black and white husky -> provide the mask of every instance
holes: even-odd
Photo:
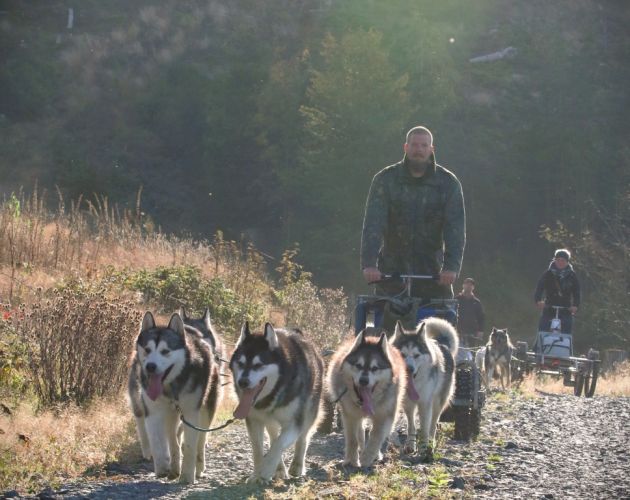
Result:
[[[508,329],[498,329],[493,327],[487,344],[477,351],[475,360],[477,366],[483,375],[483,379],[488,390],[492,382],[496,372],[499,376],[502,389],[510,388],[511,382],[511,362],[514,350],[513,346],[510,339]]]
[[[390,347],[386,334],[382,333],[379,338],[367,336],[364,330],[354,339],[348,340],[338,348],[330,362],[327,375],[327,382],[330,400],[339,402],[344,430],[345,444],[344,465],[368,467],[381,458],[381,447],[391,431],[404,395],[406,383],[406,374],[404,362],[397,349]],[[366,419],[372,420],[372,429],[366,444],[363,424]]]
[[[210,343],[204,339],[203,333],[193,328],[186,328],[179,314],[173,314],[167,327],[156,326],[152,313],[147,312],[143,318],[131,368],[128,387],[131,406],[135,417],[144,458],[153,458],[155,474],[159,477],[179,478],[181,483],[193,483],[205,470],[205,451],[206,435],[184,425],[183,443],[179,443],[178,434],[180,415],[193,425],[206,428],[210,426],[220,396],[217,364]]]
[[[247,482],[269,482],[273,476],[285,479],[289,476],[302,476],[305,472],[305,457],[311,436],[321,415],[323,362],[315,348],[299,330],[276,330],[267,322],[263,333],[252,333],[245,322],[230,362],[230,368],[233,374],[234,386],[239,402],[234,414],[234,418],[245,419],[253,451],[254,470]],[[295,443],[294,457],[288,472],[282,457],[283,452]],[[264,432],[265,428],[270,438],[270,447],[265,455],[264,451]]]
[[[420,323],[415,330],[405,331],[401,323],[397,322],[393,339],[393,345],[400,350],[406,364],[408,376],[407,390],[404,405],[408,426],[408,434],[404,449],[408,453],[417,453],[429,461],[433,452],[435,435],[438,419],[452,397],[455,385],[455,358],[458,348],[458,335],[451,323],[439,318],[428,318]],[[415,419],[416,408],[418,409],[420,422],[420,435],[417,437]]]

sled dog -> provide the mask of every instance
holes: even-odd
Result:
[[[197,331],[206,342],[210,344],[214,357],[215,364],[213,368],[212,376],[213,380],[213,390],[215,390],[214,384],[216,380],[217,406],[219,405],[222,399],[223,393],[222,387],[225,380],[227,368],[226,365],[226,350],[221,336],[215,327],[212,323],[209,308],[207,308],[201,318],[193,318],[188,316],[183,306],[179,312],[187,331],[194,333]]]
[[[193,483],[205,470],[205,451],[206,435],[188,426],[183,426],[183,443],[179,443],[178,432],[180,414],[193,425],[206,428],[210,425],[218,403],[219,385],[217,366],[210,345],[196,329],[186,328],[179,314],[173,314],[167,327],[156,326],[152,313],[146,312],[138,335],[128,383],[129,396],[144,457],[153,458],[155,475],[159,477],[179,478],[180,483]]]
[[[489,389],[496,371],[499,376],[502,388],[505,389],[510,387],[511,383],[511,359],[514,351],[514,347],[511,342],[507,328],[503,329],[498,329],[493,327],[489,337],[489,342],[476,353],[476,363],[482,374],[487,389]]]
[[[323,360],[314,347],[299,330],[288,330],[274,329],[270,323],[266,324],[262,333],[252,333],[247,322],[242,327],[240,337],[230,360],[230,368],[233,374],[234,386],[239,401],[233,417],[245,420],[253,451],[254,471],[247,481],[263,483],[270,481],[272,476],[287,479],[288,475],[301,476],[305,474],[305,458],[311,435],[314,431],[320,417],[323,385]],[[283,452],[295,443],[294,457],[288,472],[282,457]],[[270,446],[266,454],[263,453],[264,432],[266,428],[270,441]]]
[[[432,317],[421,322],[415,330],[406,331],[400,321],[397,322],[393,338],[393,345],[399,349],[405,361],[408,377],[408,381],[404,407],[408,425],[408,433],[404,451],[411,454],[418,452],[422,458],[428,460],[432,459],[437,422],[442,412],[449,403],[454,391],[455,381],[455,358],[458,348],[458,334],[450,323],[443,319]],[[420,434],[418,437],[415,421],[416,408],[419,410]]]
[[[404,395],[406,383],[406,372],[404,362],[398,350],[390,346],[386,334],[382,333],[379,338],[368,336],[364,329],[354,338],[349,339],[338,348],[330,362],[327,375],[327,386],[330,399],[339,402],[344,432],[345,444],[344,465],[361,466],[367,467],[382,458],[381,447],[391,431]],[[363,424],[365,419],[371,420],[372,428],[366,444]]]

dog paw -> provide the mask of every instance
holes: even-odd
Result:
[[[279,479],[284,480],[289,479],[289,476],[285,468],[279,469],[281,468],[277,469],[273,477],[275,479]]]
[[[434,459],[433,450],[431,446],[424,446],[419,448],[418,457],[423,463],[429,463],[433,462]]]
[[[417,445],[415,440],[410,440],[405,443],[405,444],[403,448],[403,453],[405,454],[412,455],[416,453],[417,451]]]
[[[182,484],[194,484],[195,482],[195,475],[193,474],[188,474],[182,473],[179,477],[179,483]]]
[[[257,474],[251,474],[246,481],[247,484],[252,485],[259,485],[263,486],[267,485],[271,483],[271,478],[267,479],[264,478]]]
[[[351,461],[347,460],[344,460],[340,465],[341,468],[352,469],[357,469],[359,468],[359,464],[358,460]]]
[[[305,473],[305,468],[304,464],[300,463],[297,463],[293,462],[290,467],[289,470],[289,474],[294,477],[299,477],[304,475]]]

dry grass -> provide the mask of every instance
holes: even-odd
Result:
[[[136,435],[135,424],[125,396],[121,396],[111,401],[101,400],[85,410],[73,406],[38,413],[33,407],[23,404],[14,410],[11,415],[0,414],[0,492],[14,489],[20,492],[37,493],[46,486],[56,487],[64,482],[86,475],[99,476],[105,464],[112,461],[132,464],[142,460],[140,447]],[[228,396],[218,410],[214,422],[218,425],[230,418],[235,404]]]
[[[69,479],[83,475],[88,471],[97,472],[106,462],[116,459],[132,462],[140,458],[140,451],[136,441],[131,415],[124,398],[110,402],[100,401],[84,411],[76,407],[68,407],[55,411],[36,412],[33,407],[23,404],[14,410],[12,415],[3,414],[0,419],[0,491],[15,489],[22,492],[35,492],[47,485],[55,486]]]
[[[617,365],[615,370],[598,378],[595,394],[595,397],[599,396],[626,397],[630,396],[630,362],[626,361]],[[537,389],[547,392],[562,394],[573,394],[573,387],[565,387],[561,378],[557,378],[549,376],[536,377],[532,375],[525,378],[520,388],[525,395],[535,395]]]

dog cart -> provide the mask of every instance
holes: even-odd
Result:
[[[555,316],[551,321],[549,331],[538,331],[533,351],[528,351],[527,342],[518,342],[516,348],[516,363],[524,373],[534,373],[538,375],[546,375],[563,378],[564,386],[573,387],[575,396],[593,397],[595,391],[600,369],[600,359],[598,351],[590,349],[585,357],[573,357],[573,335],[562,332],[561,319],[558,314],[565,307],[557,306],[547,306],[555,309]]]
[[[356,333],[369,326],[379,328],[382,324],[386,307],[394,314],[406,317],[412,316],[416,324],[427,317],[438,317],[446,320],[455,326],[457,319],[457,299],[427,299],[411,296],[411,285],[413,280],[437,280],[437,276],[394,274],[384,276],[380,282],[401,282],[401,293],[393,296],[385,295],[358,295],[354,323]],[[485,403],[485,390],[481,382],[481,375],[474,361],[475,349],[460,347],[456,359],[456,379],[455,394],[451,404],[441,415],[440,420],[444,422],[454,422],[455,426],[454,439],[467,441],[478,436],[480,427],[481,411]]]

